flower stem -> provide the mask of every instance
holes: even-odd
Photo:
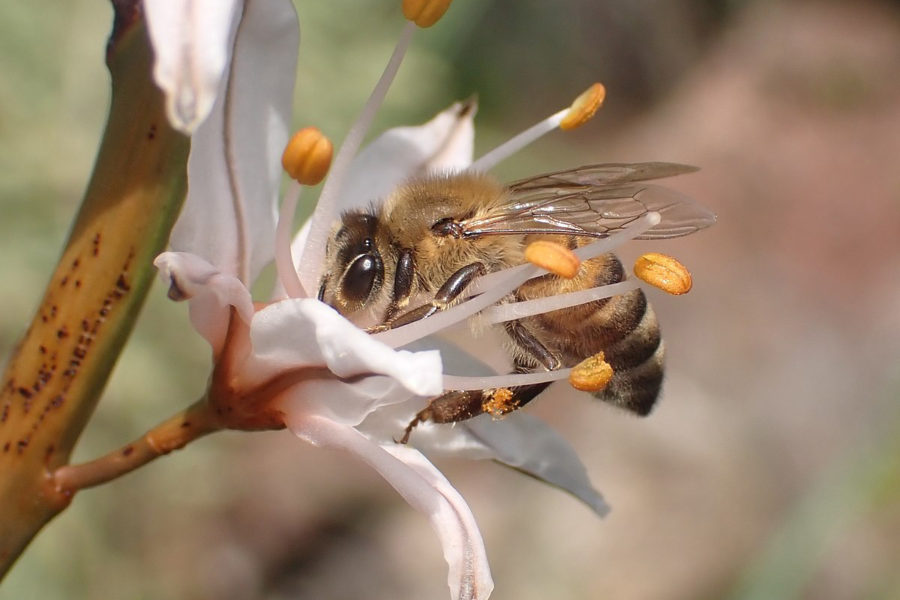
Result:
[[[205,397],[184,410],[161,423],[136,440],[104,456],[86,463],[60,467],[52,475],[57,493],[70,495],[79,490],[102,484],[117,478],[138,468],[161,456],[182,448],[190,442],[222,428]]]
[[[107,56],[113,91],[108,122],[89,185],[66,246],[31,325],[7,363],[0,388],[0,580],[40,528],[67,505],[70,497],[56,493],[48,473],[68,462],[70,452],[90,418],[105,383],[130,332],[155,275],[151,259],[163,249],[185,194],[189,139],[170,128],[165,116],[164,99],[152,80],[152,53],[137,1],[116,1],[116,23]],[[53,144],[47,144],[48,159],[53,156]]]

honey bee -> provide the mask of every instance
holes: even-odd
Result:
[[[598,164],[532,177],[504,185],[484,174],[465,172],[452,175],[431,175],[410,180],[395,189],[378,208],[345,213],[333,233],[326,250],[326,267],[317,296],[353,322],[372,331],[391,329],[423,319],[460,301],[469,285],[479,276],[524,263],[524,250],[533,240],[551,240],[573,249],[620,230],[651,210],[661,214],[661,222],[638,239],[660,239],[685,235],[713,224],[715,216],[679,193],[646,181],[696,170],[692,167],[669,163],[640,163],[632,164]],[[640,288],[620,295],[503,323],[516,373],[566,368],[602,351],[614,374],[605,388],[594,396],[639,415],[649,414],[659,394],[663,377],[664,349],[656,317]],[[434,399],[410,422],[400,442],[404,443],[419,422],[454,423],[488,412],[499,414],[521,407],[541,393],[549,383],[486,390],[449,390]],[[509,294],[502,302],[522,301],[621,282],[627,275],[619,259],[611,253],[583,261],[571,280],[550,273],[529,280]]]

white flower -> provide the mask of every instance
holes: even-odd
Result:
[[[211,344],[215,364],[208,393],[209,403],[224,427],[243,429],[288,428],[312,444],[344,449],[374,467],[414,507],[426,515],[438,534],[449,566],[448,581],[453,598],[487,599],[493,587],[482,538],[467,503],[418,449],[392,441],[424,403],[447,387],[442,368],[470,374],[491,374],[482,364],[451,346],[415,352],[398,348],[441,327],[442,319],[430,317],[416,335],[391,332],[371,337],[303,290],[315,290],[324,252],[324,241],[339,212],[382,196],[406,178],[431,170],[462,170],[472,165],[474,105],[455,104],[422,126],[390,129],[359,154],[357,149],[415,28],[406,27],[394,58],[335,161],[314,216],[292,244],[286,231],[297,198],[293,191],[283,204],[280,229],[276,225],[281,152],[287,139],[299,34],[294,10],[289,0],[144,0],[156,57],[155,77],[169,99],[169,117],[175,126],[192,133],[188,198],[171,238],[171,249],[155,261],[174,299],[188,299],[192,326]],[[570,445],[540,421],[518,411],[499,422],[484,416],[451,426],[423,425],[411,442],[424,452],[495,459],[571,492],[602,515],[607,509]],[[276,300],[260,308],[253,304],[249,289],[261,268],[279,254]],[[496,301],[488,292],[440,316],[459,321]],[[513,289],[515,279],[534,275],[520,271],[500,274],[498,289]]]

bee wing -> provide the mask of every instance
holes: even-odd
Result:
[[[645,182],[650,180],[695,171],[695,167],[671,163],[647,163],[625,164],[616,163],[592,165],[533,177],[509,184],[509,201],[491,209],[489,213],[460,222],[464,237],[510,234],[569,234],[601,238],[622,229],[648,212],[660,212],[661,222],[636,239],[657,239],[684,236],[715,223],[715,215],[678,191]]]

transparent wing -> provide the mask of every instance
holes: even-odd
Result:
[[[694,171],[695,167],[671,163],[649,163],[619,164],[592,165],[538,176],[509,184],[509,201],[491,210],[489,214],[467,219],[459,223],[464,237],[509,234],[570,234],[601,238],[621,229],[651,210],[661,214],[661,222],[636,239],[657,239],[684,236],[715,223],[715,215],[683,194],[646,181]]]

